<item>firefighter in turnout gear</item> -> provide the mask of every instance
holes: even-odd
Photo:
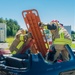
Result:
[[[69,59],[69,55],[65,47],[66,44],[71,45],[72,41],[71,42],[71,37],[67,31],[63,26],[63,25],[58,22],[60,21],[54,20],[49,23],[51,24],[46,24],[46,25],[42,23],[39,24],[42,26],[44,25],[48,27],[47,28],[51,31],[52,35],[52,44],[55,48],[56,49],[56,53],[55,53],[53,61],[52,61],[50,62],[54,62],[54,61],[58,59],[57,58],[61,52],[63,60],[64,61],[68,61]],[[47,57],[48,57],[48,56],[47,55]]]

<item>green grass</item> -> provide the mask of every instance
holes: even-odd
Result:
[[[6,40],[6,41],[8,44],[8,46],[10,46],[14,39],[14,37],[8,37]]]
[[[14,37],[9,37],[6,39],[6,43],[7,41],[9,48],[14,39]],[[71,48],[75,49],[75,44],[72,43]]]

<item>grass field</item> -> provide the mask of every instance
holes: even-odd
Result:
[[[14,39],[14,37],[8,37],[6,40],[6,41],[8,44],[8,46],[10,46]],[[75,43],[72,43],[71,48],[75,49]]]
[[[14,37],[8,37],[6,40],[6,41],[8,44],[8,46],[10,46],[14,39]]]

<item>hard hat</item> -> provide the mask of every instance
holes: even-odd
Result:
[[[53,20],[50,22],[60,22],[57,20]]]
[[[55,22],[60,22],[57,20],[55,20]]]
[[[55,22],[55,20],[50,21],[53,22]]]

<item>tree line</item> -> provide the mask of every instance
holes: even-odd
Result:
[[[11,36],[15,36],[16,32],[20,29],[20,26],[17,21],[12,19],[9,19],[5,18],[7,19],[0,18],[0,23],[5,23],[6,24],[7,32],[7,37]]]
[[[9,19],[5,18],[7,19],[0,18],[0,23],[5,23],[6,24],[7,32],[7,37],[11,36],[15,36],[16,32],[20,29],[20,26],[17,21],[12,19]],[[75,39],[75,31],[71,31],[71,35],[73,40]]]

